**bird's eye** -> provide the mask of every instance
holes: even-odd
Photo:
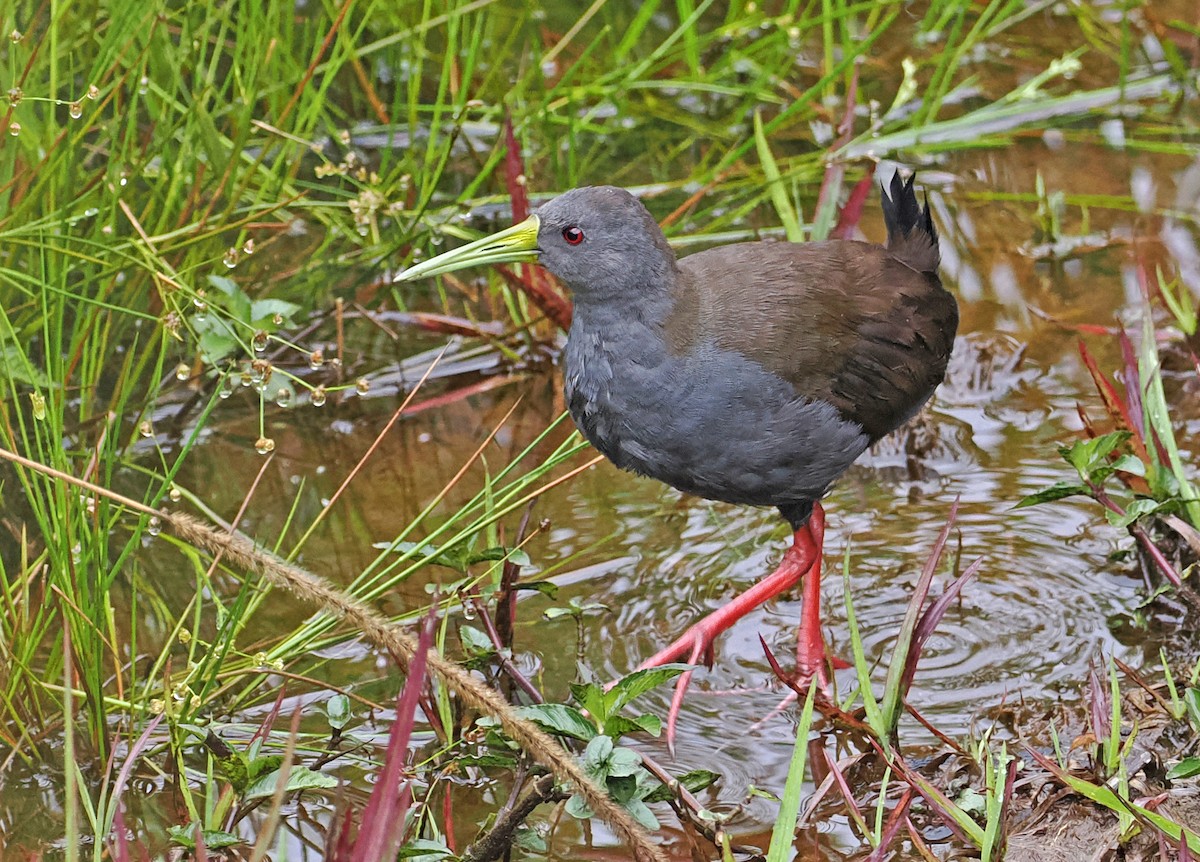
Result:
[[[578,245],[583,241],[584,235],[582,230],[575,226],[570,226],[562,229],[562,235],[565,241],[571,245]]]

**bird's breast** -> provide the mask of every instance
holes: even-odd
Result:
[[[690,494],[737,503],[777,505],[816,498],[866,448],[867,438],[859,425],[844,420],[832,405],[798,396],[787,382],[741,356],[704,345],[682,356],[671,353],[660,338],[627,327],[608,335],[595,331],[572,331],[565,354],[564,387],[571,416],[590,442],[619,467],[653,477]]]

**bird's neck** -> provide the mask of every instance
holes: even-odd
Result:
[[[664,337],[666,322],[673,305],[670,295],[665,291],[657,297],[645,292],[628,303],[599,302],[577,297],[564,357],[564,381],[572,414],[588,436],[597,442],[588,426],[602,415],[618,409],[616,402],[625,397],[643,397],[647,394],[639,391],[646,377],[642,372],[663,368],[674,361]]]

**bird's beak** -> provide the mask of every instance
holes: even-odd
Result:
[[[537,215],[530,215],[527,219],[507,229],[426,260],[398,273],[393,280],[397,282],[410,281],[474,266],[502,263],[526,262],[536,260],[539,253],[537,244],[540,221]]]

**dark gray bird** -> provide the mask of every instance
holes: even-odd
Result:
[[[565,283],[574,295],[574,315],[565,352],[565,388],[572,417],[591,443],[618,466],[657,479],[690,494],[733,503],[777,507],[795,531],[794,541],[776,572],[689,629],[680,639],[641,665],[645,668],[685,658],[694,663],[710,654],[713,639],[751,609],[794,585],[807,574],[797,662],[802,678],[827,677],[818,606],[823,514],[818,501],[827,489],[870,445],[912,417],[942,382],[958,325],[957,303],[938,280],[939,244],[929,211],[897,173],[882,201],[888,245],[842,240],[809,243],[747,242],[711,249],[677,260],[656,222],[636,197],[615,187],[581,187],[557,197],[516,226],[411,267],[397,276],[401,282],[481,264],[537,260]],[[682,676],[668,721],[672,729],[689,674]]]

